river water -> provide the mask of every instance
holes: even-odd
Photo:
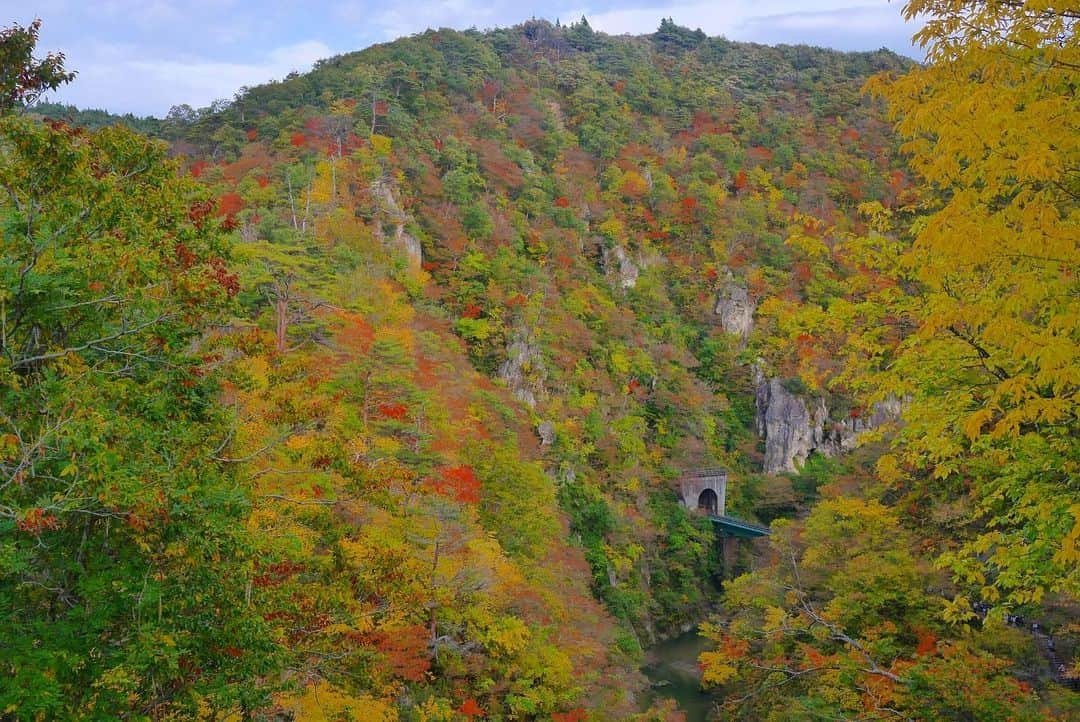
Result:
[[[655,645],[647,651],[646,665],[641,669],[653,685],[646,694],[644,701],[647,705],[659,699],[673,699],[686,716],[686,722],[706,722],[713,705],[714,697],[701,691],[700,682],[700,672],[697,659],[701,652],[707,649],[709,642],[694,630]]]

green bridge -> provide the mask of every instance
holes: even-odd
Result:
[[[728,537],[745,538],[753,538],[770,535],[770,529],[766,527],[729,516],[711,515],[710,513],[709,517],[719,532]]]
[[[698,468],[684,472],[679,482],[679,496],[684,506],[691,511],[707,515],[712,522],[722,547],[725,577],[731,578],[735,573],[739,540],[769,536],[770,530],[766,527],[726,515],[726,490],[728,474],[725,468]]]
[[[726,489],[728,477],[727,470],[720,468],[700,468],[686,471],[680,479],[680,498],[687,509],[708,515],[718,530],[725,537],[752,538],[768,535],[771,531],[766,527],[726,515]]]

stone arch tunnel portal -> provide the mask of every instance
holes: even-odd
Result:
[[[767,536],[770,529],[759,525],[726,515],[726,489],[728,478],[727,470],[716,468],[701,468],[686,471],[680,480],[680,495],[682,503],[687,509],[706,515],[712,520],[714,528],[722,543],[722,550],[725,574],[729,577],[734,575],[739,540]]]
[[[717,494],[712,488],[706,488],[700,492],[697,503],[698,509],[707,513],[712,516],[719,515],[719,499]]]

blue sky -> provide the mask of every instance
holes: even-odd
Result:
[[[172,105],[186,103],[199,108],[218,98],[230,98],[238,88],[280,78],[292,70],[306,71],[315,60],[422,31],[430,27],[482,28],[511,25],[535,16],[566,22],[586,16],[595,29],[614,34],[653,32],[662,17],[672,17],[677,23],[731,39],[771,43],[798,42],[850,50],[869,50],[885,47],[917,57],[909,39],[915,29],[901,20],[901,2],[884,0],[549,0],[413,0],[409,2],[360,2],[356,0],[311,0],[304,2],[269,0],[0,0],[0,24],[29,23],[35,16],[44,19],[39,50],[62,50],[79,77],[51,99],[87,107],[101,107],[117,112],[164,115]]]

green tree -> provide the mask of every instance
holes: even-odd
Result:
[[[265,702],[267,691],[256,679],[274,669],[276,655],[263,621],[244,600],[252,569],[244,522],[250,503],[244,488],[217,454],[227,438],[227,420],[216,402],[217,385],[198,341],[238,287],[225,265],[226,247],[205,192],[166,158],[166,148],[120,127],[88,132],[10,115],[0,119],[0,548],[0,710],[19,719],[195,716],[196,710],[251,710]]]
[[[53,90],[73,79],[76,73],[64,70],[64,54],[51,52],[41,59],[35,58],[33,54],[39,35],[41,20],[36,19],[26,28],[16,24],[0,32],[0,113],[8,112],[19,106],[31,104],[46,91]]]

